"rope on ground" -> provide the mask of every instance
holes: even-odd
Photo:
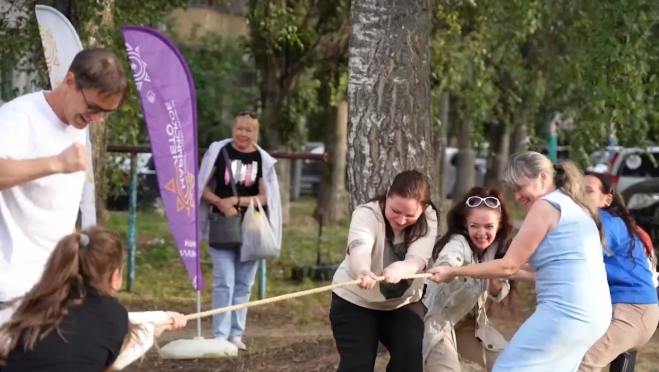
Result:
[[[243,304],[230,306],[202,312],[190,314],[185,316],[186,320],[191,320],[228,312],[239,310],[252,307],[259,306],[295,298],[314,294],[354,285],[357,285],[362,281],[358,280],[348,282],[333,284],[308,290],[300,291],[284,295],[277,296],[270,298],[254,301]],[[400,279],[422,279],[432,277],[432,274],[424,273],[422,274],[416,274],[403,277]],[[384,276],[377,277],[376,282],[384,281]],[[156,323],[156,325],[165,325],[170,323],[171,321]]]

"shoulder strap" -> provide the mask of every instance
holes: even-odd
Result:
[[[229,174],[230,178],[230,182],[233,194],[236,198],[238,195],[233,174],[231,159],[229,157],[225,147],[223,147],[221,151],[225,161],[225,168],[228,169]],[[240,172],[242,166],[240,163],[238,172]]]

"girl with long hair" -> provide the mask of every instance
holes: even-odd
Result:
[[[635,362],[635,353],[624,354],[644,346],[652,337],[659,321],[659,303],[653,279],[652,261],[646,252],[651,251],[642,240],[635,223],[610,177],[601,173],[587,172],[585,176],[586,191],[592,204],[599,209],[599,214],[604,230],[606,246],[611,253],[603,255],[613,307],[611,323],[604,336],[588,350],[581,363],[578,371],[589,372],[599,371],[621,355],[626,361],[624,371],[633,371]]]
[[[404,171],[397,175],[385,193],[356,208],[353,213],[349,231],[346,257],[334,275],[334,284],[358,279],[362,283],[358,286],[338,288],[333,291],[330,312],[330,321],[340,358],[338,372],[373,371],[377,354],[379,340],[387,349],[391,357],[387,368],[388,372],[423,372],[422,345],[424,333],[424,307],[421,301],[424,286],[423,279],[401,280],[405,276],[423,272],[431,256],[437,233],[438,221],[437,210],[430,201],[430,186],[427,179],[419,171]],[[384,283],[374,280],[380,275],[385,277]]]
[[[153,345],[155,339],[164,329],[175,330],[185,326],[186,320],[180,313],[149,312],[140,318],[150,320],[138,326],[130,324],[128,312],[118,301],[115,296],[122,284],[122,270],[125,257],[124,245],[118,235],[108,229],[96,226],[79,233],[71,234],[60,240],[48,260],[40,281],[23,297],[9,303],[17,308],[9,320],[0,329],[0,359],[6,360],[2,372],[28,371],[35,372],[97,372],[121,369],[141,356]],[[152,322],[171,321],[168,327],[155,327]]]
[[[528,151],[515,154],[509,160],[506,171],[506,179],[514,190],[516,201],[528,209],[528,214],[506,253],[501,259],[457,267],[440,265],[428,270],[434,274],[433,281],[450,282],[457,276],[485,279],[508,278],[527,266],[535,272],[537,305],[534,313],[521,326],[494,364],[493,371],[538,372],[577,372],[583,357],[592,345],[604,335],[611,322],[611,301],[602,254],[603,233],[597,209],[591,205],[585,191],[584,176],[572,162],[561,162],[555,165],[545,156],[536,152]]]
[[[485,279],[464,278],[448,283],[429,283],[423,301],[428,310],[425,318],[424,355],[426,372],[461,372],[460,357],[477,363],[491,371],[494,362],[507,343],[501,334],[492,326],[487,317],[487,300],[501,302],[509,293],[511,285],[507,279]],[[474,187],[459,201],[453,207],[447,214],[447,233],[435,244],[432,266],[442,266],[459,267],[481,262],[487,262],[504,257],[512,238],[514,226],[511,214],[499,189],[494,188]]]

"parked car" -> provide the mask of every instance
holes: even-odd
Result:
[[[591,165],[587,169],[597,172],[609,174],[616,183],[619,191],[623,191],[634,184],[659,177],[659,147],[655,146],[644,149],[640,148],[626,148],[618,146],[609,146],[605,150],[594,152],[591,156]]]
[[[300,181],[300,196],[317,196],[319,193],[323,168],[325,166],[322,162],[311,160],[301,160],[302,166]],[[325,152],[324,144],[321,142],[308,143],[305,147],[305,152],[312,154],[324,154]],[[290,170],[294,173],[294,168]],[[296,179],[292,175],[292,180]]]
[[[628,187],[621,193],[625,203],[636,223],[650,235],[656,252],[659,247],[659,179],[653,179],[651,180],[638,182]]]
[[[137,191],[137,204],[141,207],[148,207],[154,205],[156,201],[160,196],[157,178],[154,164],[152,154],[148,153],[144,153],[136,155],[137,163],[138,184]],[[108,196],[107,201],[107,208],[111,210],[127,210],[129,206],[130,168],[130,158],[117,157],[113,157],[114,166],[121,172],[122,178],[120,188],[112,195]]]

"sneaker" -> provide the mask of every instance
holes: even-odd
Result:
[[[245,344],[241,341],[241,338],[232,338],[228,341],[232,343],[240,350],[244,350],[243,351],[247,349]]]

